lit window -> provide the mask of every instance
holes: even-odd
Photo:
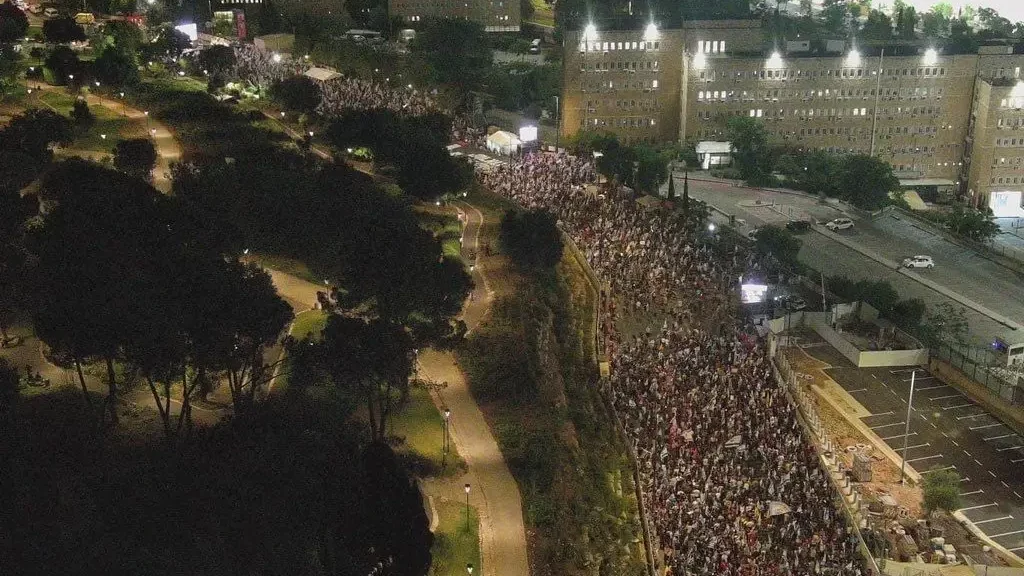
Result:
[[[654,88],[658,88],[658,80],[653,80],[652,83],[652,87]]]

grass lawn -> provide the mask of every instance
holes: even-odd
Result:
[[[416,206],[415,210],[421,227],[431,232],[441,241],[443,255],[451,257],[460,257],[462,246],[460,240],[462,233],[461,224],[448,207],[441,208],[426,206]]]
[[[478,526],[479,522],[475,507],[469,507],[469,522],[467,527],[465,503],[443,500],[435,500],[434,504],[438,512],[439,522],[431,551],[433,559],[430,574],[441,576],[465,574],[467,564],[473,564],[475,574],[482,573],[480,559]],[[497,570],[493,566],[484,568]]]
[[[424,476],[431,475],[441,476],[461,471],[465,466],[464,461],[458,455],[453,444],[442,468],[442,417],[425,387],[413,386],[410,390],[408,403],[398,410],[392,421],[392,435],[404,438],[404,443],[396,449],[411,460],[413,466],[417,467]]]
[[[249,257],[262,267],[274,270],[291,275],[306,281],[318,284],[322,283],[323,278],[317,278],[305,263],[299,260],[283,256],[259,253],[261,254],[253,254]]]
[[[311,335],[315,339],[319,339],[320,334],[326,324],[327,318],[326,312],[319,310],[308,310],[297,315],[294,321],[290,334],[299,340]]]
[[[545,2],[544,0],[530,0],[534,8],[534,12],[529,21],[543,26],[554,27],[555,23],[553,7]]]

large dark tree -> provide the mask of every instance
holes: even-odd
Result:
[[[770,171],[769,163],[770,159],[767,133],[762,122],[754,118],[743,116],[730,118],[727,127],[729,139],[734,149],[733,160],[742,177],[747,180],[755,180],[762,177]]]
[[[83,28],[79,25],[70,17],[60,17],[44,21],[42,28],[43,34],[47,42],[60,44],[64,44],[75,41],[84,41],[86,38]]]
[[[28,20],[26,15],[12,2],[6,2],[0,5],[0,44],[13,43],[19,41],[25,37],[28,27]]]
[[[888,163],[871,156],[863,154],[855,154],[842,157],[839,162],[839,166],[836,176],[836,188],[840,197],[865,210],[876,210],[890,203],[890,193],[899,189],[899,181],[893,173],[892,168]]]
[[[552,213],[545,211],[521,211],[511,210],[506,212],[501,223],[499,238],[504,252],[508,254],[517,265],[530,269],[550,270],[561,260],[563,249],[563,241],[556,224],[557,220]]]
[[[321,102],[321,91],[319,85],[313,80],[305,76],[291,76],[272,85],[270,89],[270,96],[277,104],[286,109],[303,113],[312,113]]]
[[[375,442],[383,442],[386,438],[390,419],[398,403],[406,397],[413,364],[413,341],[403,327],[383,320],[366,321],[362,319],[333,315],[329,319],[324,331],[323,348],[328,359],[331,378],[337,388],[355,392],[365,408],[371,435]]]
[[[491,66],[492,56],[489,41],[481,24],[462,19],[430,19],[421,27],[412,45],[412,50],[426,58],[435,81],[444,84],[450,84],[465,92],[478,87]]]
[[[108,86],[118,87],[133,86],[139,82],[138,63],[134,53],[128,51],[115,46],[107,46],[93,64],[93,73],[96,79]]]
[[[118,169],[135,177],[148,181],[157,162],[157,153],[152,140],[145,138],[138,138],[118,141],[114,151],[114,166]]]
[[[70,48],[63,45],[55,47],[48,55],[44,62],[45,69],[48,70],[51,76],[51,81],[55,84],[61,85],[68,82],[70,75],[80,75],[82,72],[82,66],[76,53]]]

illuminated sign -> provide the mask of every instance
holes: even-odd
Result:
[[[767,296],[768,286],[761,284],[741,284],[741,299],[742,303],[757,303],[764,302]]]

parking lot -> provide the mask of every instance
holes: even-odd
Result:
[[[990,415],[984,409],[919,367],[916,371],[914,396],[907,439],[907,463],[923,475],[939,470],[954,469],[961,477],[961,511],[980,530],[1006,549],[1019,555],[1024,553],[1024,473],[1024,439]],[[912,368],[883,368],[857,369],[827,346],[816,344],[804,348],[808,353],[833,365],[826,372],[872,414],[862,421],[898,453],[902,455]]]

